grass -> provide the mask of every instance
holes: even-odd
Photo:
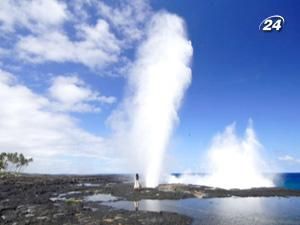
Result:
[[[66,203],[70,205],[76,205],[82,202],[82,200],[71,198],[64,201],[66,202]]]

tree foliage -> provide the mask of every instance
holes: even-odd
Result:
[[[19,173],[24,167],[30,165],[28,164],[34,160],[31,158],[25,158],[25,156],[21,153],[16,153],[18,152],[12,153],[6,153],[4,152],[0,154],[0,171],[9,172],[17,172]]]

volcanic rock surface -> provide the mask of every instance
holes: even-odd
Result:
[[[132,177],[121,175],[81,176],[20,175],[16,176],[2,176],[0,180],[0,224],[67,224],[123,224],[127,225],[142,224],[176,224],[180,225],[191,224],[192,219],[175,213],[163,212],[131,211],[117,209],[103,205],[98,202],[84,201],[85,197],[97,194],[110,194],[118,198],[114,201],[122,200],[137,201],[144,199],[170,199],[197,198],[228,197],[234,196],[245,197],[263,197],[279,196],[283,197],[296,196],[300,196],[300,191],[296,191],[277,188],[259,188],[244,190],[233,189],[229,190],[200,186],[176,184],[164,184],[160,185],[156,188],[145,188],[138,191],[133,191]]]

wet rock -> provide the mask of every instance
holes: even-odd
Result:
[[[49,220],[49,217],[47,216],[40,216],[35,219],[43,221],[45,220]]]

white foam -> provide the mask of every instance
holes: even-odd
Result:
[[[239,138],[236,134],[234,124],[227,127],[223,133],[217,135],[213,140],[208,152],[208,164],[210,168],[210,175],[201,176],[199,175],[185,175],[178,177],[171,176],[168,181],[170,183],[184,183],[202,185],[224,188],[228,189],[235,188],[243,189],[255,187],[270,187],[274,186],[272,179],[264,175],[265,164],[260,153],[262,146],[257,139],[251,121],[250,121],[243,138]]]

